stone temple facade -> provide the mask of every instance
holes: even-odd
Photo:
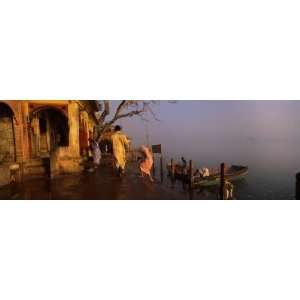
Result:
[[[89,145],[89,138],[97,136],[97,114],[100,109],[99,101],[67,100],[0,100],[0,186],[8,184],[13,181],[20,181],[27,177],[34,176],[49,176],[53,177],[60,174],[81,172],[82,167],[82,159],[87,156]]]

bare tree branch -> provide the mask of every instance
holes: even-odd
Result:
[[[135,110],[137,111],[133,111],[123,114],[117,116],[108,123],[111,125],[116,121],[123,118],[130,117],[135,116],[133,115],[138,115],[144,112],[144,110]]]
[[[125,106],[126,106],[127,102],[126,100],[123,100],[119,105],[115,113],[115,114],[114,118],[116,118]]]
[[[104,110],[99,119],[99,123],[102,124],[103,124],[106,118],[109,114],[110,110],[109,101],[107,100],[102,101],[104,102]]]
[[[144,115],[148,113],[152,116],[155,120],[160,121],[156,116],[155,112],[153,111],[152,106],[157,103],[157,101],[151,100],[147,101],[141,100],[122,100],[118,106],[111,120],[106,121],[108,115],[110,110],[110,101],[106,100],[104,103],[105,108],[99,119],[99,124],[101,127],[100,131],[99,131],[97,140],[100,141],[102,136],[117,120],[125,118],[130,118],[134,116],[139,116],[143,121],[148,121]]]

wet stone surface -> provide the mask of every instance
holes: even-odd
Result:
[[[46,178],[30,179],[26,180],[23,184],[11,185],[0,189],[0,199],[26,199],[31,200],[40,199],[55,200],[100,199],[142,199],[149,200],[178,199],[186,199],[185,195],[169,188],[161,184],[157,181],[153,183],[149,180],[138,176],[138,172],[136,166],[130,165],[126,174],[123,178],[117,177],[113,169],[108,165],[103,165],[93,172],[84,171],[80,174],[62,176],[51,180]]]

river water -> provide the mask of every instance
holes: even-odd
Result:
[[[293,199],[295,195],[295,174],[300,171],[300,101],[285,101],[179,101],[175,104],[170,104],[165,101],[160,101],[156,110],[159,121],[153,121],[146,123],[146,127],[139,119],[124,120],[124,131],[132,137],[136,147],[140,144],[162,144],[162,150],[166,161],[172,158],[179,160],[182,155],[188,160],[192,159],[196,167],[218,167],[222,161],[227,164],[246,165],[250,168],[246,179],[235,183],[235,195],[237,199]]]
[[[224,141],[221,143],[213,142],[204,144],[200,144],[195,147],[190,147],[187,145],[183,147],[170,148],[166,147],[164,158],[166,164],[172,158],[179,162],[182,155],[187,160],[193,160],[193,164],[195,168],[204,167],[218,167],[222,161],[229,165],[245,165],[249,167],[249,172],[244,179],[234,182],[234,197],[237,199],[295,199],[295,174],[300,171],[300,145],[298,142],[276,141],[259,141],[250,139],[241,143]],[[200,194],[196,193],[193,197],[201,199],[206,198],[213,199],[217,197],[218,189],[210,189]],[[176,188],[180,189],[181,185],[177,183]],[[156,166],[158,164],[157,158],[155,159]]]

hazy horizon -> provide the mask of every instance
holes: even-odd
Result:
[[[249,173],[245,181],[236,184],[235,189],[239,199],[291,199],[294,195],[294,182],[295,174],[300,171],[300,101],[179,101],[175,104],[171,104],[161,101],[154,109],[160,122],[152,120],[146,124],[139,118],[125,119],[119,122],[123,127],[125,132],[133,139],[134,147],[146,143],[146,127],[148,126],[150,144],[162,144],[163,153],[165,162],[171,158],[179,160],[182,155],[187,159],[192,159],[196,167],[211,166],[217,166],[222,162],[229,164],[245,165],[249,166]]]
[[[179,101],[175,104],[171,104],[166,101],[159,101],[153,108],[159,121],[154,120],[151,116],[148,116],[149,122],[145,122],[138,117],[134,117],[118,121],[123,127],[125,132],[131,137],[136,145],[146,143],[146,134],[148,129],[150,144],[174,142],[174,140],[184,142],[190,141],[190,139],[197,140],[204,142],[249,142],[253,143],[266,142],[300,142],[299,130],[300,126],[300,101]]]

